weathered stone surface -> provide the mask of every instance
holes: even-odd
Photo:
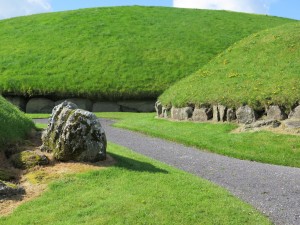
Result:
[[[236,113],[234,109],[230,108],[228,110],[227,108],[226,118],[227,122],[231,122],[235,120],[236,120]]]
[[[217,105],[213,105],[213,116],[212,120],[215,122],[218,122],[220,119],[219,115],[218,106]]]
[[[54,157],[59,160],[64,161],[74,160],[75,161],[85,161],[92,162],[106,159],[106,147],[107,143],[104,131],[97,117],[92,113],[84,110],[78,109],[76,105],[69,102],[64,102],[53,109],[52,115],[47,129],[42,136],[43,145],[41,146],[41,150],[44,151],[52,152]]]
[[[121,108],[117,103],[113,102],[96,102],[93,104],[92,111],[95,112],[119,112],[122,110],[120,110]]]
[[[121,111],[126,112],[155,112],[155,101],[121,101],[116,103],[121,106]]]
[[[192,120],[195,121],[207,121],[211,119],[213,115],[212,110],[211,108],[205,107],[201,107],[199,108],[195,108],[193,112]]]
[[[65,101],[71,102],[77,105],[78,108],[81,109],[85,110],[90,111],[92,110],[93,104],[91,100],[82,98],[69,98],[69,99],[57,101],[56,100],[55,105],[58,105]]]
[[[296,108],[291,111],[288,117],[292,119],[300,119],[300,106],[297,106]]]
[[[247,105],[239,108],[238,109],[236,112],[237,121],[240,123],[247,124],[248,124],[252,123],[256,121],[256,115],[253,109]]]
[[[284,122],[285,127],[289,129],[299,129],[300,127],[300,121],[294,120],[288,120]]]
[[[265,120],[257,121],[251,124],[246,124],[244,128],[247,129],[251,129],[263,127],[268,126],[270,126],[274,128],[278,127],[282,124],[277,120],[273,119],[268,119],[270,120]]]
[[[277,120],[283,120],[287,118],[287,116],[284,112],[279,106],[275,105],[271,106],[270,106],[267,111],[267,118],[268,120],[272,119]]]
[[[6,100],[10,102],[14,105],[18,107],[20,110],[25,111],[26,109],[26,99],[24,97],[18,96],[9,96],[4,98],[6,99]]]
[[[171,118],[177,120],[186,120],[192,117],[193,113],[193,111],[192,107],[177,108],[173,107],[171,109]]]
[[[8,197],[9,197],[20,194],[25,194],[25,190],[22,188],[18,186],[11,183],[5,182],[0,181],[0,199],[2,199]]]
[[[219,119],[221,122],[225,122],[227,118],[226,117],[227,107],[222,105],[218,105]]]
[[[160,101],[157,101],[155,104],[155,109],[157,116],[158,117],[162,117],[162,109],[163,107]]]
[[[26,106],[26,112],[29,113],[51,113],[55,105],[54,102],[49,99],[43,98],[33,98],[29,100]]]
[[[29,151],[23,151],[19,153],[17,153],[11,156],[10,160],[14,167],[21,169],[28,169],[38,165],[45,165],[49,164],[49,160],[45,155],[36,153],[36,152],[27,150]]]
[[[170,118],[171,114],[170,109],[166,107],[162,107],[162,117],[165,118]]]

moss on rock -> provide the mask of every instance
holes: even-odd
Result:
[[[11,156],[10,160],[13,165],[17,168],[22,169],[28,169],[34,167],[38,165],[47,165],[49,162],[48,158],[44,155],[41,155],[33,151],[25,151],[18,153]]]

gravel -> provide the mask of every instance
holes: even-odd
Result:
[[[105,119],[99,119],[106,133],[108,141],[127,147],[137,152],[147,156],[201,177],[206,179],[229,190],[232,194],[247,202],[270,218],[273,223],[280,225],[300,225],[300,169],[241,160],[206,152],[201,150],[157,138],[150,137],[139,133],[117,128],[111,127],[112,121]],[[37,122],[48,122],[44,120],[37,120]]]

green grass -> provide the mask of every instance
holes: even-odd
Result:
[[[217,55],[237,41],[255,32],[295,21],[276,17],[231,12],[155,7],[142,7],[134,6],[130,7],[97,8],[37,15],[16,18],[0,21],[0,93],[30,96],[37,95],[45,95],[55,97],[68,97],[77,96],[111,100],[156,98],[174,82],[195,72]]]
[[[191,103],[198,105],[205,103],[214,104],[219,103],[231,107],[238,107],[243,104],[247,104],[256,109],[263,109],[269,105],[276,104],[281,106],[285,106],[288,110],[296,103],[300,100],[300,43],[300,22],[281,26],[254,34],[229,48],[196,73],[180,81],[166,91],[159,99],[166,105],[173,105],[179,107],[185,106]]]
[[[10,103],[6,101],[3,97],[0,96],[0,150],[4,150],[2,149],[9,144],[11,144],[14,142],[19,141],[26,137],[26,136],[34,126],[33,122],[25,116],[25,114],[21,112],[14,106]]]
[[[15,224],[21,225],[34,224],[57,224],[61,225],[74,224],[110,224],[114,225],[135,224],[181,224],[228,224],[232,225],[249,224],[271,224],[267,219],[247,204],[243,203],[223,189],[209,182],[166,165],[137,154],[127,149],[110,143],[109,152],[117,161],[117,165],[100,170],[66,177],[51,184],[47,192],[37,199],[20,206],[11,216],[0,218],[0,224]]]
[[[231,133],[237,126],[234,124],[221,124],[185,122],[174,122],[162,119],[155,119],[152,113],[141,114],[133,113],[97,113],[97,116],[118,119],[117,123],[114,125],[117,127],[129,129],[142,132],[154,136],[174,141],[209,151],[236,158],[272,164],[296,167],[300,167],[300,141],[299,136],[277,134],[269,132],[259,132]]]

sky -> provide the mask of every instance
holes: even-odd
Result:
[[[251,13],[262,14],[284,17],[300,20],[300,0],[0,0],[0,19],[4,19],[18,16],[29,15],[38,13],[62,11],[82,8],[115,6],[128,5],[157,6],[175,7],[184,8],[214,9],[217,10],[226,10]]]

